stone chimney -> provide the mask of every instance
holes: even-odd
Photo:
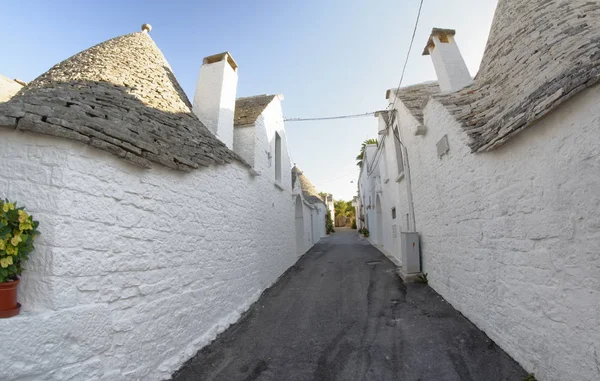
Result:
[[[456,30],[433,28],[426,46],[422,55],[431,55],[434,66],[438,79],[439,87],[442,92],[451,92],[456,91],[471,84],[473,81],[456,43],[454,39],[455,31]]]
[[[208,129],[228,147],[232,150],[233,144],[233,128],[238,76],[237,73],[237,64],[228,52],[205,57],[201,66],[194,98],[193,107],[193,112],[205,125]]]

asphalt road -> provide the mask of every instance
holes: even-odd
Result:
[[[261,297],[242,318],[201,351],[172,376],[174,381],[209,380],[213,381],[374,380],[438,381],[453,380],[492,381],[497,380],[519,381],[528,374],[493,342],[429,287],[422,284],[403,284],[395,273],[394,265],[352,230],[339,230],[335,234],[322,240],[306,254],[268,290]]]

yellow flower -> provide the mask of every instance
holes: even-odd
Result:
[[[33,228],[31,222],[27,221],[29,222],[23,222],[19,224],[19,230],[23,231],[28,230],[32,230]]]
[[[0,240],[0,250],[5,250],[7,241],[5,240]]]
[[[9,255],[17,255],[18,253],[18,248],[11,245],[8,245],[6,248],[6,253]]]
[[[4,203],[3,208],[3,212],[5,212],[5,213],[9,211],[10,210],[14,210],[14,204],[10,203]]]
[[[10,241],[13,246],[17,246],[21,241],[22,243],[22,238],[21,238],[20,234],[15,234],[11,240]]]
[[[19,222],[23,223],[28,221],[29,217],[29,216],[26,212],[22,210],[18,210],[18,216]]]
[[[3,268],[9,267],[8,266],[13,264],[13,258],[11,257],[0,258],[0,266]]]

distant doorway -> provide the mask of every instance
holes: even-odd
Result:
[[[297,254],[300,255],[304,253],[304,229],[303,212],[302,201],[300,196],[296,196],[295,213],[295,222],[296,240]]]

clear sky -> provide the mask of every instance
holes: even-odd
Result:
[[[2,6],[0,75],[30,81],[57,63],[78,52],[110,38],[140,30],[141,23],[149,23],[154,27],[150,34],[166,56],[188,97],[192,100],[202,57],[229,50],[239,66],[238,97],[269,93],[284,95],[283,109],[285,117],[312,117],[364,113],[386,108],[385,90],[397,86],[420,0],[355,0],[177,1],[110,0],[100,1],[13,1],[3,0]],[[374,117],[333,121],[286,123],[289,151],[293,160],[319,190],[333,193],[336,199],[350,199],[355,195],[358,170],[354,160],[364,139],[376,136],[376,121]],[[430,58],[420,56],[432,27],[457,29],[456,40],[472,75],[476,73],[483,53],[497,0],[425,0],[403,86],[436,79]]]

